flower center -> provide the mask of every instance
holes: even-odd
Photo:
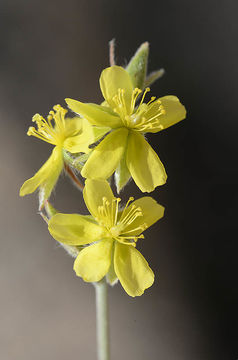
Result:
[[[105,196],[103,199],[103,205],[98,207],[98,212],[99,216],[98,221],[103,227],[105,227],[108,233],[108,236],[124,244],[131,245],[135,246],[136,242],[139,238],[145,238],[141,234],[147,227],[146,223],[139,224],[137,223],[133,228],[133,224],[137,218],[143,216],[141,208],[129,203],[135,199],[132,197],[130,197],[126,204],[125,208],[121,212],[119,209],[120,198],[115,198],[110,203]]]
[[[54,110],[50,111],[48,117],[47,115],[47,120],[43,118],[40,114],[35,114],[31,120],[36,123],[37,129],[34,127],[29,127],[27,135],[36,137],[51,144],[56,145],[61,145],[65,138],[65,115],[68,111],[59,105],[55,105],[53,108]],[[52,121],[55,121],[53,126]]]
[[[146,88],[141,98],[139,105],[136,108],[136,104],[138,97],[142,92],[142,90],[135,88],[132,93],[130,100],[126,96],[125,90],[120,88],[119,88],[117,94],[113,98],[115,106],[114,110],[121,118],[125,126],[132,129],[142,132],[146,132],[154,129],[162,130],[163,126],[160,122],[160,116],[165,114],[165,110],[160,100],[155,97],[151,97],[150,102],[144,103],[145,96],[150,90],[150,88]]]

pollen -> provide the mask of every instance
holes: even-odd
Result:
[[[65,115],[68,111],[59,105],[55,105],[52,111],[49,112],[47,119],[43,118],[40,114],[35,114],[32,119],[32,122],[36,123],[37,129],[31,125],[28,130],[27,135],[36,137],[44,141],[52,144],[57,145],[61,144],[65,137]]]

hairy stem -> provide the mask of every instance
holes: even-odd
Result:
[[[109,60],[110,66],[112,66],[116,65],[115,58],[115,39],[112,39],[109,43]]]

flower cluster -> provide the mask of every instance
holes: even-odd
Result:
[[[142,192],[150,192],[166,182],[167,176],[162,162],[145,138],[145,133],[156,133],[184,119],[186,114],[185,109],[176,96],[171,95],[158,98],[153,96],[146,100],[150,91],[145,80],[140,88],[135,83],[136,75],[140,75],[139,71],[114,65],[102,71],[99,83],[104,100],[101,104],[85,103],[67,98],[66,102],[72,113],[58,105],[54,106],[46,119],[37,113],[32,120],[38,128],[30,127],[27,134],[34,136],[53,145],[53,150],[49,158],[36,174],[22,185],[19,195],[23,196],[39,189],[39,211],[46,210],[49,233],[75,256],[74,269],[77,275],[87,282],[97,282],[104,278],[112,285],[119,280],[125,291],[131,296],[139,296],[154,283],[154,275],[146,260],[136,248],[138,240],[144,238],[143,232],[150,226],[163,217],[164,208],[152,198],[148,196],[135,200],[132,196],[123,207],[120,198],[114,196],[109,184],[113,175],[118,194],[131,178]],[[91,215],[65,214],[49,210],[49,198],[64,167],[75,182],[80,183],[79,174],[85,179],[85,185],[82,184],[84,201]]]

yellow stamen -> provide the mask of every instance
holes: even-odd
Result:
[[[149,89],[151,88],[147,87],[144,92],[140,102],[139,107],[141,106],[147,93],[151,90]]]
[[[98,217],[97,221],[108,231],[108,235],[118,241],[124,244],[130,245],[134,245],[138,239],[144,237],[141,233],[147,228],[147,224],[145,223],[136,226],[132,229],[128,231],[125,230],[139,217],[143,216],[141,208],[136,206],[132,204],[128,210],[130,203],[135,199],[132,197],[129,198],[119,218],[119,204],[121,200],[120,198],[114,198],[110,203],[106,197],[103,197],[101,206],[98,206]],[[133,235],[135,231],[140,235]]]
[[[113,99],[115,106],[113,110],[120,116],[126,127],[142,132],[151,131],[149,130],[155,129],[162,130],[162,125],[160,124],[159,117],[165,114],[165,111],[162,105],[160,100],[153,96],[148,102],[149,103],[144,103],[145,98],[147,93],[150,92],[150,88],[148,86],[144,91],[139,104],[135,110],[136,102],[139,96],[142,92],[142,90],[136,87],[132,92],[130,104],[127,105],[125,95],[125,90],[120,88],[118,90],[116,95],[114,95]]]
[[[138,231],[138,230],[142,232],[146,230],[148,227],[149,226],[145,223],[142,224],[137,227],[132,229],[133,230],[126,231],[121,233],[121,235],[126,234],[133,233],[131,232],[137,231]]]
[[[165,110],[163,106],[162,105],[160,100],[156,100],[152,97],[150,101],[146,104],[141,104],[133,115],[136,120],[136,122],[134,119],[134,124],[133,128],[138,131],[145,132],[153,129],[157,129],[159,130],[163,129],[163,127],[160,123],[159,117],[165,114]]]
[[[132,95],[131,104],[130,110],[130,114],[132,114],[134,110],[137,98],[138,98],[139,94],[141,94],[142,90],[138,88],[135,88],[133,91]]]
[[[47,120],[43,118],[40,114],[35,114],[31,120],[36,123],[37,129],[33,127],[29,127],[27,135],[36,137],[42,140],[52,144],[57,145],[61,144],[64,139],[65,133],[65,115],[67,112],[67,110],[62,108],[60,105],[56,105],[53,107],[54,111],[50,111],[48,117],[47,115]],[[52,123],[54,119],[54,127]]]
[[[117,113],[118,113],[121,118],[125,118],[127,115],[127,109],[125,99],[125,90],[120,88],[119,88],[117,93],[113,98],[114,104],[115,102],[115,108],[113,110]]]

